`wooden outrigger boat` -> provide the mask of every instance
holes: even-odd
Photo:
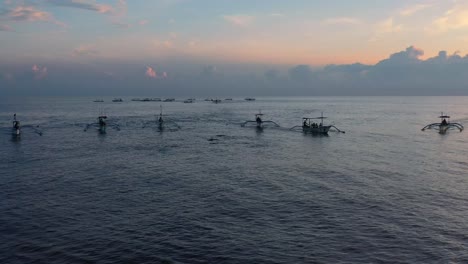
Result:
[[[12,135],[16,137],[20,137],[21,133],[21,128],[20,123],[17,119],[16,117],[16,113],[15,112],[14,116],[12,132]]]
[[[302,120],[302,126],[295,126],[290,129],[290,130],[294,130],[300,128],[301,128],[304,133],[308,133],[320,135],[327,135],[331,128],[341,133],[346,133],[343,131],[339,130],[336,126],[332,125],[325,125],[323,121],[323,120],[328,118],[323,116],[323,111],[320,117],[303,117]],[[320,120],[319,122],[315,122],[315,120]]]
[[[85,133],[90,127],[97,127],[98,132],[101,134],[106,134],[107,130],[108,124],[107,121],[107,115],[103,114],[103,111],[100,112],[102,113],[98,116],[97,121],[96,123],[87,124],[85,128],[84,129]],[[108,126],[110,126],[111,127],[118,131],[120,131],[120,128],[118,124],[112,124]]]
[[[163,116],[164,116],[163,113],[162,109],[162,105],[160,105],[160,113],[158,117],[156,114],[156,118],[157,117],[155,121],[146,121],[148,122],[144,123],[143,128],[145,128],[152,125],[156,124],[159,131],[163,131],[166,127],[169,127],[170,130],[175,130],[180,129],[180,127],[176,122],[169,120],[164,119]]]
[[[272,124],[276,127],[278,127],[280,126],[276,123],[270,120],[267,120],[265,121],[262,119],[263,115],[260,110],[260,112],[257,114],[255,114],[255,121],[247,121],[240,125],[243,127],[246,125],[250,123],[252,123],[256,124],[256,127],[260,129],[262,129],[263,128],[265,124]]]
[[[461,124],[453,122],[450,122],[450,116],[446,115],[442,112],[440,117],[441,121],[440,123],[433,123],[428,125],[421,129],[424,131],[427,129],[434,129],[438,130],[440,134],[445,134],[448,130],[453,129],[457,129],[461,132],[465,128]]]

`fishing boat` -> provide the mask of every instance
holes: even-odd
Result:
[[[12,131],[12,135],[18,137],[21,135],[21,128],[20,123],[17,119],[16,117],[16,113],[15,112],[14,117]]]
[[[165,102],[173,102],[176,100],[173,98],[168,98],[163,101]]]
[[[211,101],[214,102],[212,103],[218,104],[222,102],[223,101],[219,99],[215,99]]]
[[[245,101],[253,101],[257,100],[254,98],[249,97],[245,98]]]
[[[162,117],[167,116],[163,114],[162,105],[160,105],[160,112],[159,116],[155,114],[156,120],[154,120],[148,121],[144,123],[143,128],[150,127],[154,127],[155,124],[160,132],[161,132],[165,130],[167,128],[172,131],[180,129],[180,126],[175,122],[169,119],[170,120],[166,120],[166,119]]]
[[[267,124],[272,124],[276,127],[278,127],[280,126],[276,123],[270,120],[267,120],[265,121],[262,119],[263,115],[261,112],[260,110],[259,113],[255,114],[255,120],[253,121],[247,121],[240,125],[243,127],[244,127],[248,124],[255,124],[257,128],[261,129]]]
[[[328,118],[323,116],[323,112],[322,112],[320,117],[303,117],[302,120],[302,126],[296,126],[291,128],[290,130],[294,130],[298,128],[301,128],[304,133],[307,133],[319,135],[327,135],[331,128],[341,133],[345,133],[346,132],[340,130],[336,127],[333,125],[325,125],[323,121],[323,120]]]
[[[91,123],[86,125],[84,129],[85,133],[90,127],[96,127],[99,133],[101,134],[105,134],[107,130],[107,127],[110,127],[118,131],[120,131],[120,126],[117,124],[108,124],[107,118],[108,119],[107,114],[106,116],[102,110],[101,110],[99,115],[97,118],[97,122]]]
[[[194,101],[194,99],[190,98],[189,99],[182,101],[185,103],[193,103]]]
[[[124,101],[120,98],[116,98],[111,101],[113,102],[122,102]]]
[[[106,122],[107,116],[103,115],[100,115],[98,118],[98,122],[99,128],[98,128],[100,133],[106,133],[107,124]]]
[[[227,98],[223,100],[227,101],[232,101],[234,99],[230,98]]]
[[[421,129],[424,131],[427,129],[433,129],[438,130],[440,134],[445,134],[448,130],[453,129],[457,129],[461,132],[465,128],[460,123],[450,122],[450,116],[447,115],[442,112],[440,116],[438,117],[442,120],[441,121],[440,123],[434,123],[427,125]]]

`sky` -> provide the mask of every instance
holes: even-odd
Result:
[[[325,1],[303,0],[94,0],[0,0],[0,95],[185,95],[189,96],[208,95],[468,95],[468,28],[468,0],[427,0],[423,1],[401,0],[331,0]]]

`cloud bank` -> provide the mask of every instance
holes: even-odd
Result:
[[[166,71],[157,72],[155,67],[136,62],[119,64],[111,61],[103,61],[92,64],[84,64],[64,62],[47,62],[47,67],[43,66],[46,62],[39,61],[31,66],[19,64],[13,66],[0,63],[0,94],[13,95],[96,95],[143,95],[176,96],[302,96],[333,95],[468,95],[468,56],[463,56],[458,52],[450,53],[441,50],[438,55],[425,60],[421,58],[425,52],[421,49],[412,46],[393,54],[373,65],[357,63],[351,64],[335,64],[319,67],[302,64],[291,66],[280,65],[276,66],[236,64],[207,64],[192,62],[164,62],[164,68],[173,73],[169,79]],[[142,78],[143,73],[146,78]]]

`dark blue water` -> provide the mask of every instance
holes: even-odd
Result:
[[[428,123],[436,122],[440,111],[447,111],[455,121],[468,124],[468,97],[319,97],[315,98],[258,98],[254,103],[237,99],[230,103],[214,104],[200,100],[192,104],[140,102],[111,103],[108,97],[105,103],[93,103],[91,98],[1,98],[0,107],[0,263],[468,263],[468,131],[444,134],[419,130]],[[345,133],[332,133],[327,137],[318,137],[290,131],[286,128],[301,124],[301,116],[319,116],[321,111]],[[181,129],[172,128],[159,132],[156,126],[141,127],[158,113],[161,103],[168,119],[177,122]],[[239,123],[252,118],[259,110],[282,128],[241,128]],[[39,126],[43,137],[26,127],[20,140],[13,139],[10,130],[12,115],[16,112],[23,125]],[[84,133],[84,125],[95,121],[100,112],[106,112],[110,124],[120,127],[120,131],[109,127],[105,135],[93,128]]]

